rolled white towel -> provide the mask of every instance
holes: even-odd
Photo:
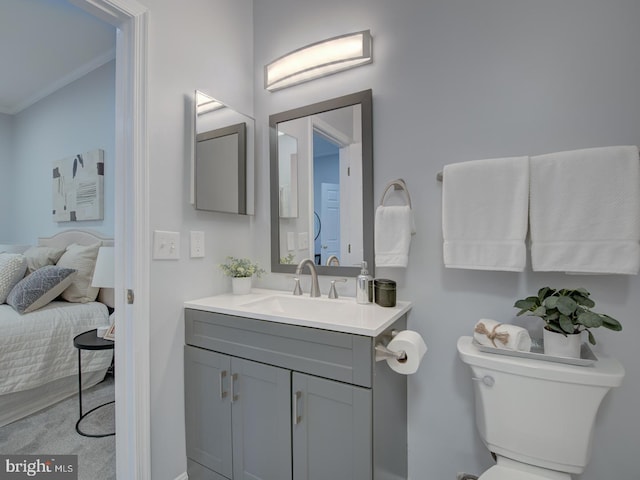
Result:
[[[489,319],[480,319],[476,324],[474,330],[474,339],[482,345],[495,348],[530,352],[531,347],[531,339],[528,331],[524,328],[510,324],[505,324]]]

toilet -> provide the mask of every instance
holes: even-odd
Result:
[[[482,352],[475,347],[472,337],[459,337],[457,348],[461,360],[470,366],[474,383],[476,424],[481,437],[489,450],[495,454],[497,463],[480,476],[478,480],[571,480],[571,475],[580,475],[588,463],[591,451],[595,418],[602,400],[610,389],[620,385],[625,373],[622,365],[616,359],[604,357],[587,366],[581,366]],[[561,399],[565,409],[551,403],[554,399]]]

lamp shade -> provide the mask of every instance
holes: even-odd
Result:
[[[369,30],[343,35],[324,40],[304,47],[287,54],[266,65],[264,69],[265,81],[265,90],[274,91],[372,62],[372,40]]]
[[[99,250],[94,271],[92,283],[92,287],[109,288],[113,288],[115,284],[114,281],[115,274],[114,259],[114,247],[106,247],[102,246]]]

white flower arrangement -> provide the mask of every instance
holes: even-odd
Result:
[[[228,255],[227,262],[219,265],[220,269],[228,276],[234,278],[243,278],[255,276],[260,277],[265,271],[259,267],[258,263],[253,263],[250,259],[246,258],[239,259]]]

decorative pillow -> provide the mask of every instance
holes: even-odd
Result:
[[[18,254],[2,253],[0,256],[0,304],[5,303],[8,295],[16,284],[24,277],[27,265],[24,255]]]
[[[65,251],[65,248],[59,248],[35,246],[30,248],[24,252],[27,264],[27,273],[30,274],[43,267],[49,265],[55,265]]]
[[[17,283],[8,295],[7,302],[10,305],[20,314],[28,313],[43,307],[59,296],[71,284],[77,272],[73,269],[50,265],[41,268]]]
[[[91,286],[96,260],[101,243],[99,242],[88,246],[83,246],[76,244],[69,245],[66,250],[57,262],[57,266],[65,267],[77,270],[77,275],[71,284],[62,294],[62,298],[68,302],[83,303],[94,301],[98,294],[99,288]]]

